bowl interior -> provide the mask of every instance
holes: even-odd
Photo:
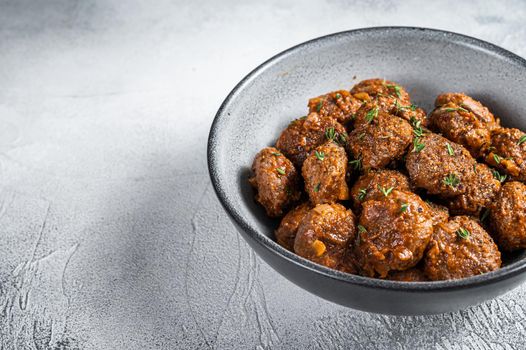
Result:
[[[211,136],[210,153],[216,189],[223,201],[237,220],[243,220],[242,225],[271,239],[278,222],[267,217],[261,207],[254,202],[252,190],[247,182],[253,157],[262,147],[274,145],[276,139],[289,122],[307,113],[307,102],[309,98],[338,89],[348,89],[360,80],[377,77],[395,81],[408,90],[414,102],[429,112],[437,95],[449,91],[464,92],[481,101],[501,120],[504,126],[515,127],[526,130],[526,102],[526,66],[522,59],[490,44],[471,38],[451,33],[413,28],[373,28],[341,33],[307,42],[284,52],[263,64],[240,83],[225,102],[216,119]],[[508,257],[508,263],[524,258],[524,252]]]

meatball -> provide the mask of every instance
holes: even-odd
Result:
[[[361,209],[362,202],[380,199],[384,196],[384,192],[389,191],[389,192],[395,189],[410,192],[411,188],[408,177],[400,172],[395,170],[381,169],[383,170],[372,170],[359,178],[351,189],[351,195],[354,207],[357,210]]]
[[[503,185],[491,207],[490,216],[491,225],[493,228],[494,237],[499,247],[504,251],[513,251],[519,249],[526,248],[526,185],[519,182],[508,182]]]
[[[407,154],[406,161],[406,166],[413,186],[427,190],[428,194],[434,194],[444,198],[458,196],[466,191],[466,183],[470,181],[473,173],[473,167],[476,162],[465,148],[437,134],[430,133],[422,136],[418,141],[422,148],[414,147],[412,151]]]
[[[302,172],[305,182],[305,187],[310,199],[313,204],[332,203],[342,200],[347,200],[349,197],[349,191],[346,180],[348,163],[345,149],[334,142],[330,141],[325,144],[318,147],[312,152],[303,163]]]
[[[435,104],[436,107],[440,107],[447,104],[452,104],[456,106],[456,108],[461,108],[466,110],[473,114],[476,119],[481,123],[486,126],[487,129],[492,130],[499,126],[499,122],[489,110],[479,102],[468,96],[462,93],[444,93],[436,97]]]
[[[355,223],[355,217],[353,213],[340,204],[320,204],[315,207],[304,217],[298,229],[294,244],[294,251],[299,255],[316,263],[332,268],[336,268],[341,265],[350,241],[355,239],[356,232]]]
[[[420,122],[423,126],[427,125],[427,120],[425,111],[411,103],[409,95],[405,89],[399,85],[393,82],[380,79],[370,79],[362,81],[353,87],[351,93],[356,97],[373,104],[380,109],[386,112],[397,116],[409,121],[415,120]]]
[[[428,280],[424,273],[422,268],[418,267],[414,267],[406,270],[400,271],[392,271],[387,275],[386,279],[395,281],[408,282],[423,282]]]
[[[469,215],[478,216],[484,208],[487,208],[500,190],[501,185],[500,181],[496,179],[488,166],[484,164],[475,164],[473,167],[473,173],[469,180],[465,182],[466,191],[462,194],[449,200],[447,204],[453,215]]]
[[[356,255],[358,264],[362,274],[372,277],[377,276],[385,278],[390,271],[405,270],[416,265],[422,257],[433,231],[433,222],[429,207],[420,197],[415,194],[408,192],[393,190],[390,194],[378,200],[371,200],[363,203],[363,209],[359,220],[358,235],[356,246]]]
[[[331,117],[343,124],[345,124],[352,120],[355,114],[361,106],[363,102],[355,97],[345,90],[339,90],[327,94],[310,99],[308,103],[309,111],[318,113],[321,117]]]
[[[302,220],[313,207],[308,203],[303,203],[294,208],[285,215],[282,219],[280,224],[278,228],[275,232],[275,236],[278,244],[279,244],[288,250],[293,251],[295,237],[299,226]]]
[[[407,121],[392,115],[373,107],[363,117],[357,116],[355,123],[355,128],[349,136],[349,141],[348,146],[350,151],[354,156],[356,161],[359,162],[357,167],[361,166],[364,170],[384,168],[392,162],[402,158],[412,141],[413,129]]]
[[[490,142],[490,130],[484,122],[478,119],[476,114],[460,106],[450,102],[435,109],[431,114],[429,118],[429,125],[431,129],[442,134],[447,138],[457,143],[462,145],[470,152],[472,156],[476,158],[483,155]]]
[[[291,122],[287,128],[280,135],[275,145],[279,149],[300,169],[304,161],[313,149],[327,141],[327,139],[332,139],[338,142],[346,143],[347,139],[347,135],[344,127],[332,118],[327,117],[323,117],[316,113],[310,113],[308,116],[300,118]]]
[[[496,245],[489,234],[473,219],[467,216],[457,216],[452,218],[447,222],[441,223],[435,226],[433,235],[429,244],[428,249],[424,258],[424,270],[427,277],[431,280],[439,280],[456,279],[468,277],[484,273],[498,269],[501,265],[501,255]]]
[[[250,184],[257,190],[256,199],[265,209],[267,213],[270,217],[281,217],[290,207],[290,206],[300,198],[301,194],[299,187],[300,181],[300,177],[291,161],[286,158],[278,149],[271,147],[267,147],[260,151],[255,158],[252,167],[253,175],[249,180]]]
[[[426,204],[428,204],[432,218],[433,225],[446,221],[449,219],[449,212],[448,208],[444,206],[430,201],[426,201]]]
[[[491,146],[485,160],[489,164],[505,172],[513,178],[520,181],[526,181],[526,134],[517,129],[511,128],[500,128],[492,131],[491,142]]]

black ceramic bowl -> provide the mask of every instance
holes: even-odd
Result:
[[[308,98],[337,89],[347,89],[364,78],[381,77],[395,81],[407,88],[415,103],[429,111],[437,94],[448,91],[462,91],[480,100],[501,118],[503,125],[526,129],[526,99],[526,60],[490,43],[453,33],[419,28],[383,27],[355,30],[322,37],[296,46],[277,55],[258,67],[240,82],[228,96],[220,108],[211,127],[208,146],[208,162],[211,179],[221,203],[243,237],[262,258],[279,273],[303,288],[321,297],[352,308],[377,313],[411,315],[440,313],[462,309],[500,295],[519,285],[526,277],[526,260],[522,253],[510,259],[497,271],[465,279],[436,282],[402,282],[374,279],[347,274],[323,267],[300,257],[284,249],[273,240],[273,231],[279,223],[268,218],[253,199],[253,192],[247,182],[253,157],[263,147],[273,145],[282,129],[293,119],[306,114]]]

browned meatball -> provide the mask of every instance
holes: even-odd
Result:
[[[364,170],[384,168],[392,162],[402,158],[412,141],[413,135],[413,129],[407,121],[392,115],[374,107],[366,112],[362,117],[358,116],[355,122],[355,128],[349,136],[349,140],[348,147],[354,156],[356,161],[360,162],[357,167],[361,166]]]
[[[260,151],[255,158],[252,167],[253,175],[249,180],[250,184],[257,190],[256,199],[265,209],[268,215],[272,217],[280,217],[289,209],[292,204],[300,198],[301,194],[299,189],[300,177],[291,161],[288,160],[278,149],[271,147],[267,147]]]
[[[470,181],[473,173],[473,166],[476,162],[465,148],[437,134],[429,133],[420,138],[418,142],[422,145],[421,149],[412,148],[414,149],[406,155],[406,165],[412,185],[416,187],[426,189],[429,194],[435,194],[445,198],[450,197],[458,196],[466,191],[466,183]]]
[[[480,102],[462,93],[444,93],[436,97],[435,103],[435,107],[439,107],[450,103],[469,111],[469,112],[474,114],[475,118],[486,126],[489,130],[493,130],[499,126],[499,120],[495,118],[493,114],[489,111],[487,107],[483,106]]]
[[[354,240],[356,234],[355,221],[355,217],[351,210],[348,210],[340,204],[320,204],[313,208],[303,219],[298,229],[294,245],[294,251],[299,255],[314,262],[324,265],[331,268],[336,268],[342,264],[342,260],[345,255],[349,242]]]
[[[348,163],[345,149],[334,142],[330,141],[320,146],[319,146],[308,156],[303,165],[302,172],[305,182],[305,187],[310,199],[313,204],[332,203],[342,200],[347,200],[349,197],[349,191],[346,180]]]
[[[324,117],[331,117],[343,124],[345,124],[352,120],[355,114],[361,106],[363,102],[355,97],[345,90],[339,90],[310,99],[308,105],[310,112],[315,112]]]
[[[282,151],[300,170],[304,161],[312,150],[318,146],[326,142],[329,138],[339,142],[345,143],[347,140],[347,135],[344,127],[332,118],[326,117],[322,117],[316,113],[310,113],[308,116],[300,118],[291,122],[287,128],[282,132],[276,143],[276,147]]]
[[[278,243],[285,248],[291,251],[293,251],[295,237],[299,226],[302,220],[312,208],[311,204],[307,202],[299,205],[288,212],[282,219],[280,224],[278,228],[275,232],[275,236]]]
[[[495,239],[499,247],[505,251],[511,251],[526,248],[526,185],[519,182],[509,182],[504,184],[491,207],[490,216]]]
[[[428,205],[415,194],[408,192],[393,190],[389,195],[377,200],[371,200],[363,203],[363,209],[359,220],[358,235],[356,246],[356,257],[362,274],[372,277],[377,276],[384,278],[391,270],[405,270],[416,265],[423,255],[433,231],[432,217]]]
[[[447,203],[453,215],[469,215],[478,216],[484,208],[487,208],[500,190],[501,185],[500,181],[496,179],[488,166],[484,164],[475,164],[473,167],[473,173],[469,180],[465,182],[466,187],[466,191],[458,196],[451,199]]]
[[[432,217],[433,225],[446,221],[449,219],[449,212],[448,208],[444,206],[430,201],[426,201],[426,204],[428,204],[430,211]]]
[[[441,223],[435,226],[433,235],[424,259],[424,270],[427,277],[431,280],[439,280],[456,279],[468,277],[484,273],[498,269],[501,265],[501,255],[497,247],[488,233],[473,219],[467,216],[452,217],[448,222]]]
[[[457,143],[462,145],[470,152],[472,156],[476,158],[482,155],[489,145],[490,141],[490,130],[484,122],[478,119],[476,114],[468,110],[453,103],[447,103],[435,109],[431,114],[429,118],[429,125],[431,129],[442,134],[447,138]]]
[[[369,200],[374,200],[381,199],[386,192],[390,192],[394,189],[410,192],[411,188],[408,177],[400,172],[395,170],[381,169],[383,170],[372,170],[360,177],[353,186],[351,190],[351,195],[354,207],[357,210],[361,209],[361,204]]]
[[[423,282],[428,280],[424,273],[422,268],[418,267],[414,267],[406,270],[400,271],[392,271],[387,275],[386,279],[391,280],[405,282]]]
[[[356,97],[364,101],[368,101],[380,109],[386,112],[397,116],[409,121],[415,120],[420,122],[423,126],[427,125],[427,120],[425,111],[411,103],[409,95],[405,89],[399,85],[391,81],[387,81],[382,79],[368,79],[360,82],[352,88],[351,93]]]
[[[502,170],[513,178],[520,181],[526,181],[526,134],[517,129],[509,128],[500,128],[492,131],[491,142],[491,146],[485,160],[489,164],[501,170]]]

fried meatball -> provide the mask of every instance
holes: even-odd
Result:
[[[409,121],[415,120],[420,122],[424,126],[428,125],[425,111],[411,103],[409,95],[405,89],[399,85],[391,81],[387,81],[382,79],[370,79],[362,81],[354,86],[350,92],[356,97],[373,104],[380,109],[386,112],[397,116]]]
[[[342,264],[342,260],[345,255],[349,242],[354,240],[356,234],[355,221],[355,217],[351,210],[348,210],[340,204],[320,204],[310,210],[301,222],[296,235],[294,246],[295,253],[316,263],[332,268],[336,268]]]
[[[503,171],[514,179],[521,181],[526,181],[526,134],[517,129],[511,128],[501,128],[493,130],[491,138],[491,146],[485,160],[489,164]]]
[[[345,90],[339,90],[310,99],[308,103],[309,111],[318,113],[321,117],[331,117],[343,124],[345,124],[352,120],[354,115],[361,106],[363,102],[355,97]]]
[[[424,270],[427,277],[431,280],[443,280],[464,278],[484,273],[498,269],[501,265],[501,255],[496,245],[489,234],[482,228],[478,222],[467,216],[453,217],[447,222],[436,225],[424,259]]]
[[[509,182],[504,184],[492,205],[490,209],[490,217],[491,225],[493,229],[494,237],[499,247],[504,251],[511,251],[526,248],[526,185],[519,182]]]
[[[351,196],[353,203],[355,209],[360,210],[362,203],[371,200],[376,200],[384,196],[383,191],[391,191],[394,189],[410,192],[411,188],[408,177],[396,170],[383,169],[381,170],[372,170],[362,176],[356,181],[351,190]]]
[[[462,93],[444,93],[436,97],[435,104],[436,107],[440,107],[447,104],[454,104],[457,108],[460,107],[468,111],[473,114],[476,119],[481,123],[486,126],[487,129],[492,130],[499,127],[499,120],[495,118],[488,108],[484,106],[479,102],[468,96]]]
[[[373,107],[362,117],[357,116],[355,123],[355,128],[349,136],[349,141],[348,145],[349,149],[364,170],[384,168],[392,162],[402,158],[412,141],[413,135],[413,129],[407,121]]]
[[[473,173],[469,180],[465,182],[466,189],[464,193],[449,200],[447,204],[450,210],[453,215],[469,215],[478,216],[484,208],[487,208],[491,203],[499,191],[501,186],[500,181],[496,179],[488,166],[484,164],[478,164],[478,163],[473,166]]]
[[[253,175],[249,180],[250,184],[257,190],[256,199],[265,209],[267,213],[270,217],[281,217],[290,207],[290,206],[300,198],[301,194],[299,187],[300,177],[291,161],[286,158],[278,149],[271,147],[267,147],[260,151],[255,158],[252,167]]]
[[[470,152],[472,156],[476,158],[483,155],[490,143],[490,131],[485,122],[478,119],[477,115],[469,110],[450,102],[441,106],[436,108],[430,115],[429,120],[429,127],[433,130],[442,134],[447,138],[457,143],[462,145]]]
[[[342,200],[347,200],[349,197],[349,191],[346,180],[348,163],[345,149],[334,142],[330,141],[313,150],[303,163],[302,174],[305,181],[305,187],[310,199],[313,204],[332,203]]]
[[[294,208],[287,213],[282,219],[280,224],[278,228],[275,232],[275,236],[278,244],[279,244],[288,250],[293,251],[295,237],[299,226],[302,220],[312,208],[312,205],[307,202],[299,205]]]
[[[433,225],[446,221],[449,219],[449,212],[448,208],[444,206],[430,201],[426,201],[426,204],[428,204],[432,218]]]
[[[413,186],[427,190],[428,194],[434,194],[444,198],[458,196],[466,191],[466,183],[470,181],[473,173],[473,166],[476,162],[465,148],[437,134],[430,133],[423,136],[417,141],[424,147],[419,150],[415,148],[407,154],[406,161],[406,166]]]
[[[400,271],[392,271],[387,275],[386,279],[395,281],[408,282],[423,282],[428,280],[424,273],[422,268],[418,267],[414,267],[406,270]]]
[[[358,264],[362,274],[372,277],[377,276],[384,278],[392,270],[405,270],[416,265],[422,257],[433,231],[433,222],[429,207],[420,197],[415,194],[408,192],[393,190],[389,195],[377,200],[371,200],[362,204],[363,208],[359,221],[358,232],[358,238],[356,244],[356,255]]]
[[[347,142],[347,135],[345,129],[342,125],[332,118],[326,117],[322,117],[316,113],[310,113],[308,116],[300,118],[291,122],[287,128],[280,135],[275,145],[279,149],[300,169],[304,161],[312,150],[318,146],[326,142],[328,137],[340,142]]]

